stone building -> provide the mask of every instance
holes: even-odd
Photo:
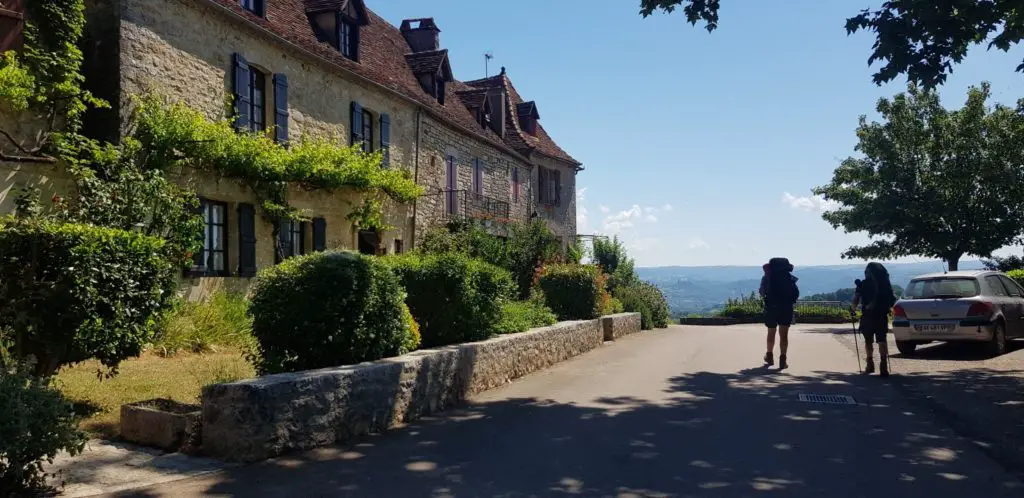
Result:
[[[575,236],[575,176],[582,166],[552,140],[540,123],[537,104],[522,100],[503,69],[499,76],[473,81],[456,81],[434,19],[409,19],[396,27],[369,10],[362,0],[86,0],[88,22],[83,43],[87,87],[113,107],[87,115],[87,131],[113,142],[125,133],[133,96],[153,92],[219,118],[234,113],[239,129],[266,132],[283,143],[318,136],[384,153],[384,167],[408,169],[427,192],[414,206],[389,205],[387,219],[396,228],[378,241],[373,233],[356,231],[347,218],[359,196],[354,192],[310,192],[292,187],[288,203],[305,211],[314,221],[281,227],[281,243],[288,255],[329,248],[398,252],[414,247],[429,227],[455,217],[477,218],[500,235],[506,223],[540,217],[567,243]],[[218,287],[244,287],[252,274],[277,260],[272,226],[259,216],[254,196],[237,181],[195,173],[180,179],[194,187],[204,202],[208,245],[186,280],[198,296]],[[60,174],[51,166],[29,166],[0,163],[6,181],[0,187],[0,209],[10,211],[12,187],[25,183],[60,185]],[[22,0],[1,0],[3,13],[23,7]],[[16,37],[8,35],[0,43],[15,47]]]

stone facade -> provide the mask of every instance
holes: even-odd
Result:
[[[562,239],[564,245],[573,241],[577,235],[576,198],[576,166],[543,155],[535,154],[530,158],[538,167],[531,176],[532,189],[536,192],[540,187],[538,170],[542,168],[560,172],[560,182],[559,189],[561,193],[559,202],[552,204],[540,202],[536,196],[533,197],[535,209],[540,219],[544,219],[554,234]]]
[[[384,431],[456,404],[473,394],[500,386],[515,379],[600,347],[606,334],[601,319],[584,321],[565,322],[519,334],[504,336],[486,341],[417,352],[404,356],[365,364],[269,376],[226,384],[207,386],[203,393],[203,450],[211,455],[230,460],[251,462],[294,451],[343,442],[362,435]],[[640,327],[638,313],[612,316],[611,321],[624,321],[612,328],[625,331]]]
[[[510,221],[523,222],[528,220],[532,190],[529,180],[532,166],[522,158],[477,139],[469,139],[442,122],[428,117],[423,119],[421,135],[421,150],[417,181],[427,189],[425,196],[416,202],[416,239],[420,240],[426,230],[446,220],[447,202],[454,202],[456,210],[461,213],[465,210],[478,213],[484,211],[473,193],[474,179],[474,161],[478,161],[483,169],[483,202],[494,201],[507,205],[508,215],[497,215],[491,223],[492,231],[503,234],[503,218]],[[448,199],[450,187],[447,169],[449,156],[454,159],[456,174],[454,201]],[[520,190],[518,199],[513,199],[513,172],[516,168],[520,179]]]

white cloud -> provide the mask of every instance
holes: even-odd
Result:
[[[671,204],[667,204],[667,203],[660,209],[664,212],[672,212],[674,208],[673,207]]]
[[[699,249],[710,249],[710,247],[701,237],[695,237],[690,239],[687,243],[688,248],[692,250]]]
[[[608,206],[600,206],[599,209],[602,214],[606,214],[610,212],[610,208],[606,207]]]
[[[589,226],[588,211],[584,204],[586,191],[587,191],[588,187],[583,187],[578,190],[576,194],[577,206],[577,232],[589,232]]]
[[[791,208],[811,212],[825,212],[837,209],[839,205],[836,201],[826,200],[823,196],[797,197],[785,191],[782,197],[782,202],[789,205]]]
[[[645,218],[645,222],[646,221],[650,223],[655,223],[659,220],[656,216],[652,214],[648,214]]]

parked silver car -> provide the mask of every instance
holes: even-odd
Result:
[[[962,341],[986,343],[991,355],[1000,355],[1006,351],[1007,339],[1024,336],[1024,288],[1002,273],[993,271],[957,271],[925,275],[913,278],[894,307],[893,330],[899,352],[912,355],[918,345],[938,341]]]

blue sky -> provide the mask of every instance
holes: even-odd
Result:
[[[639,0],[593,1],[578,0],[498,2],[467,2],[463,0],[368,0],[368,6],[396,25],[404,18],[434,17],[440,27],[442,46],[449,49],[456,78],[467,80],[484,76],[484,51],[492,51],[491,75],[504,65],[523,98],[537,101],[542,123],[562,147],[584,163],[586,170],[576,178],[581,233],[619,234],[641,266],[759,264],[774,256],[787,256],[798,265],[835,264],[846,247],[865,242],[867,237],[836,232],[820,218],[822,202],[811,197],[810,188],[829,182],[833,169],[853,151],[858,115],[874,116],[876,99],[905,90],[904,79],[879,88],[871,82],[872,69],[866,64],[874,38],[866,34],[846,36],[844,19],[880,0],[793,0],[786,2],[723,1],[720,28],[712,34],[687,24],[681,13],[640,18]],[[969,86],[990,80],[996,101],[1011,103],[1024,96],[1024,76],[1013,71],[1024,57],[1020,47],[1007,54],[978,48],[955,71],[941,91],[946,106],[961,106]]]

